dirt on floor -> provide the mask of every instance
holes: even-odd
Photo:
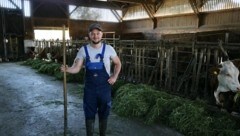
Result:
[[[37,71],[26,66],[21,65],[19,63],[0,63],[0,132],[0,136],[63,136],[64,134],[64,113],[63,86],[63,82],[57,80],[53,77],[37,73]],[[162,125],[147,125],[140,122],[120,117],[113,113],[111,113],[109,118],[107,136],[183,136],[174,130]],[[72,93],[68,93],[67,100],[67,136],[82,136],[86,135],[85,130],[85,126],[82,99]],[[67,90],[77,90],[80,84],[67,83]],[[98,123],[96,118],[95,127],[95,135],[98,136]]]

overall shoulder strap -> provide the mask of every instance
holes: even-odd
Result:
[[[104,56],[106,45],[107,44],[103,43],[102,56],[103,58]]]
[[[105,51],[106,45],[104,42],[103,45],[102,52],[100,56],[100,61],[104,62],[103,61]]]
[[[102,58],[104,58],[104,56],[106,45],[107,44],[103,43],[103,47],[102,51],[101,55],[102,53]]]
[[[90,63],[90,57],[87,49],[87,45],[84,45],[84,48],[86,56],[86,61],[88,62],[89,61]]]

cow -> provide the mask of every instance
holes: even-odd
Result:
[[[217,67],[214,67],[210,69],[210,73],[211,77],[213,77],[210,84],[212,89],[214,89],[214,95],[216,102],[216,104],[221,106],[228,110],[230,113],[233,109],[234,101],[234,96],[237,94],[235,93],[240,91],[239,76],[240,60],[231,60],[233,61],[228,60],[223,62]],[[213,86],[215,85],[216,87]]]
[[[214,94],[216,101],[217,104],[220,104],[219,97],[219,93],[222,92],[226,92],[231,91],[235,92],[240,91],[240,86],[238,78],[239,74],[239,70],[238,69],[233,63],[234,62],[229,61],[225,61],[220,64],[221,67],[218,69],[220,70],[218,76],[217,75],[218,81],[218,86],[216,91],[214,91]]]

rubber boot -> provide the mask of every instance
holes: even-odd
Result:
[[[86,120],[85,125],[86,123],[86,132],[87,136],[93,136],[94,130],[94,124],[95,120]]]
[[[99,130],[100,136],[106,136],[107,123],[107,119],[103,119],[105,120],[99,120]]]

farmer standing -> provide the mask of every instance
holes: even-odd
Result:
[[[62,72],[74,73],[78,73],[85,63],[86,74],[85,75],[85,82],[83,102],[83,106],[85,115],[85,119],[86,129],[87,136],[93,136],[94,131],[95,115],[98,114],[99,122],[99,128],[100,136],[105,136],[106,131],[107,127],[107,120],[110,112],[111,104],[111,87],[116,81],[120,72],[121,68],[121,63],[119,58],[114,48],[113,47],[102,42],[102,38],[103,34],[101,26],[97,23],[94,23],[89,26],[88,30],[88,34],[90,39],[90,43],[81,47],[77,54],[77,55],[73,64],[71,67],[66,66],[66,67],[62,66],[61,69]],[[114,69],[112,73],[110,71],[111,63],[112,61],[114,65]]]

